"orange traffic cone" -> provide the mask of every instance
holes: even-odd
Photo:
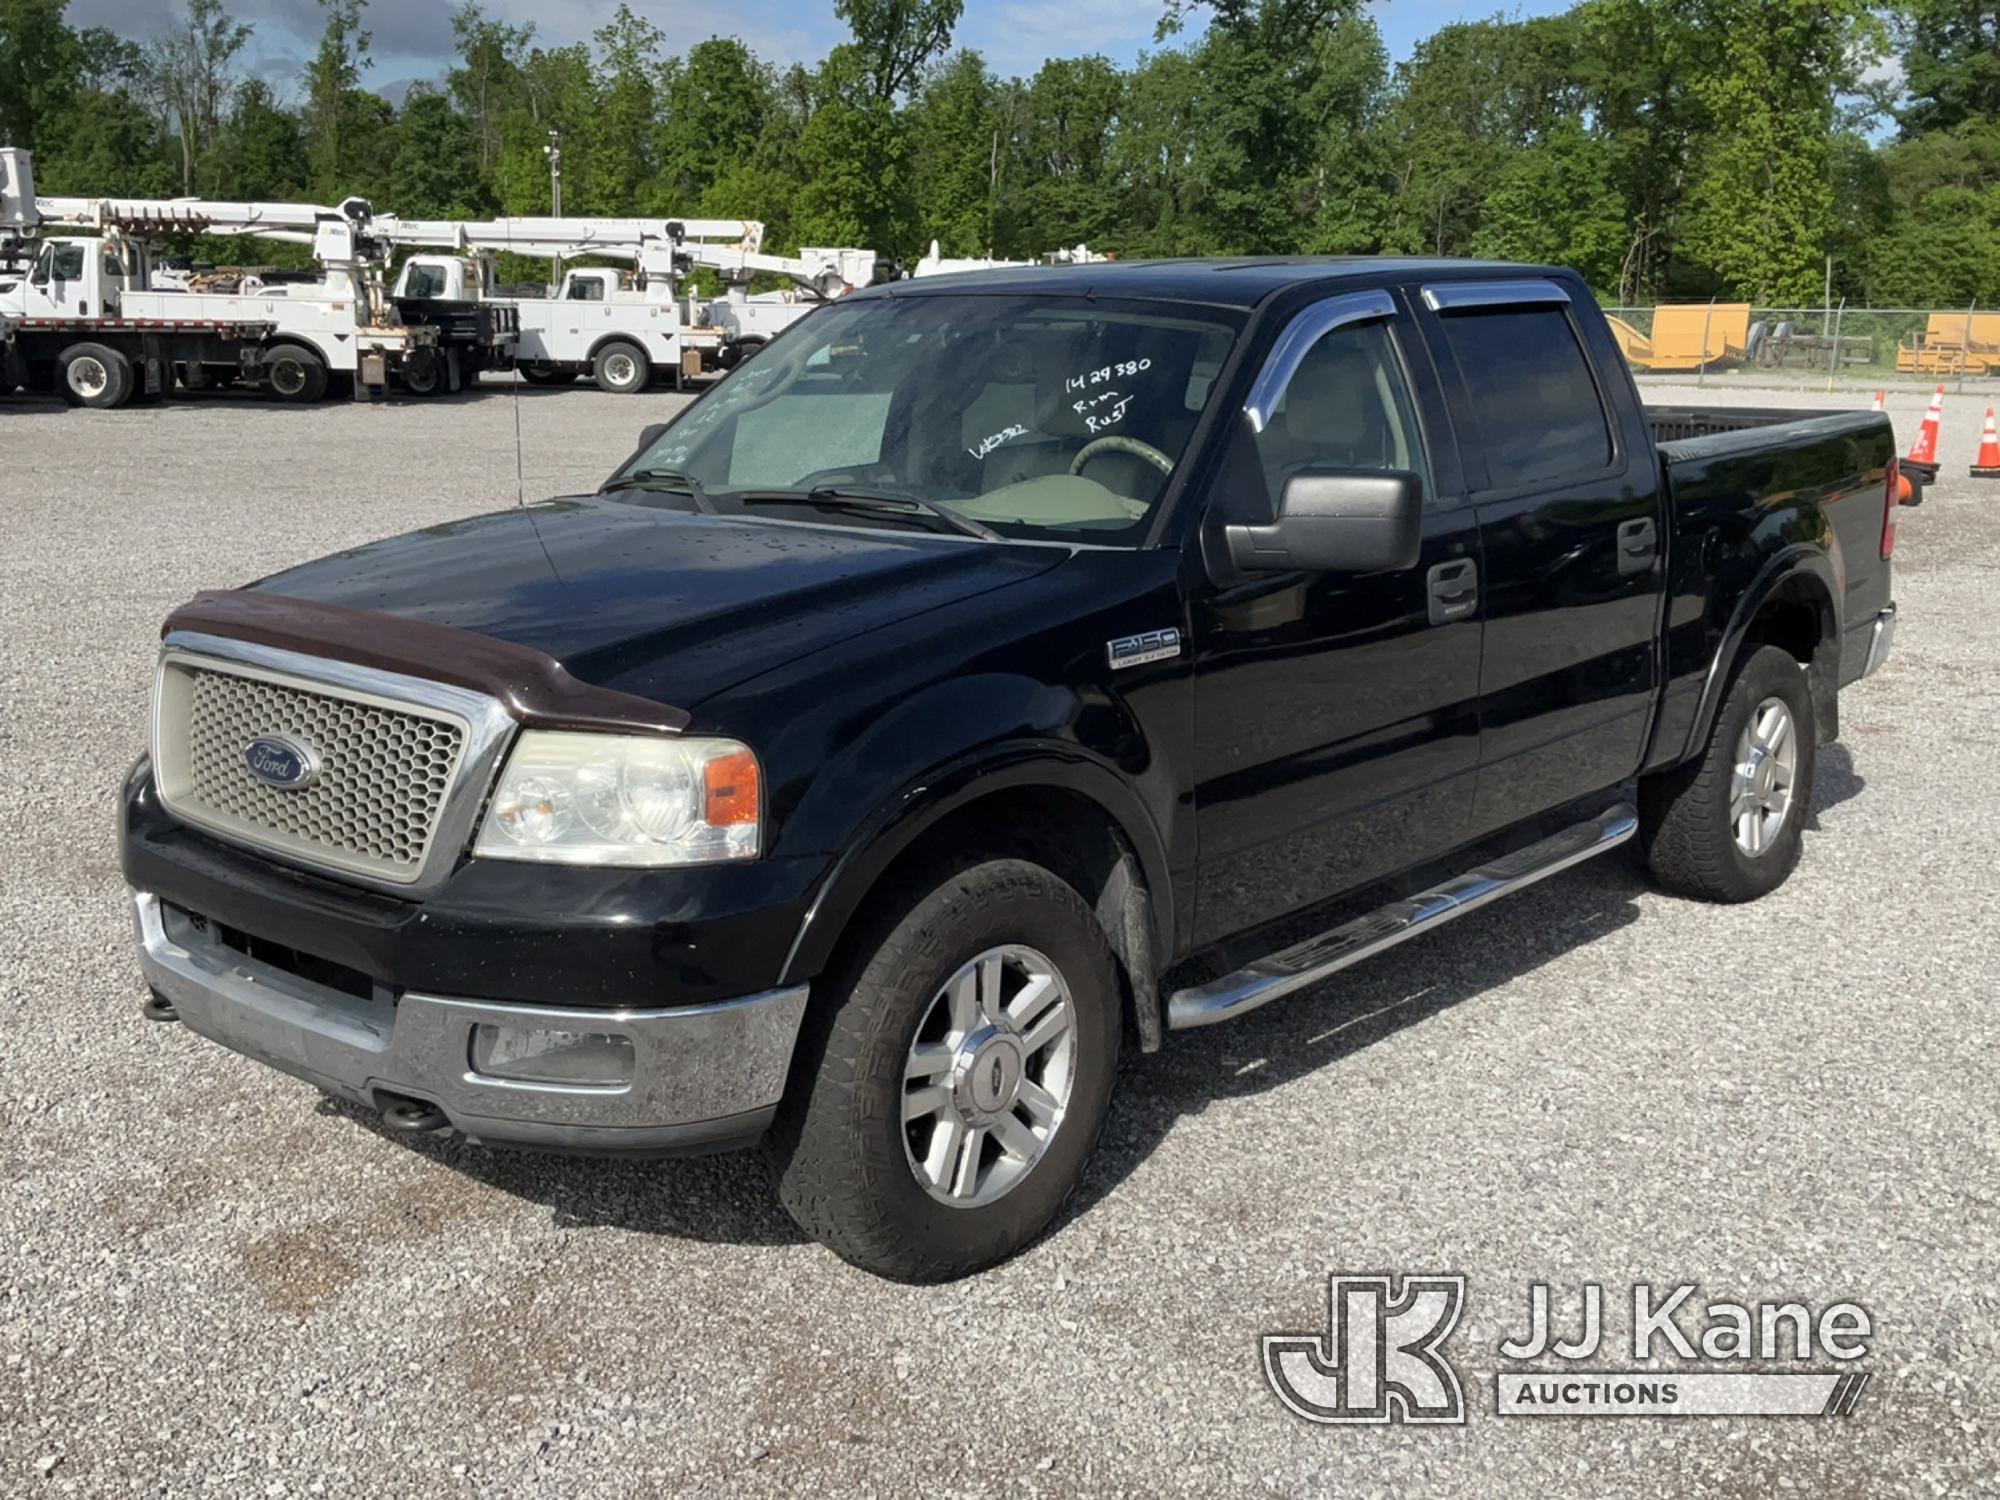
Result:
[[[1907,457],[1909,462],[1934,466],[1937,462],[1937,451],[1944,387],[1941,383],[1936,389],[1912,447]]]
[[[1885,411],[1885,391],[1879,389],[1875,394],[1871,407],[1872,412],[1879,413]]]
[[[1973,477],[2000,478],[2000,431],[1996,431],[1995,412],[1990,406],[1986,412],[1985,423],[1977,459],[1971,467],[1970,472]]]

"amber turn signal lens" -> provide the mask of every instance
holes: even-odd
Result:
[[[704,820],[711,826],[756,825],[761,815],[759,769],[755,756],[747,751],[711,759],[704,768],[705,787]]]

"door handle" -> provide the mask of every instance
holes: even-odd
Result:
[[[1472,559],[1458,559],[1434,565],[1427,573],[1428,616],[1431,624],[1440,625],[1465,618],[1476,611],[1478,603],[1478,566]]]
[[[1622,577],[1651,571],[1658,552],[1657,528],[1651,516],[1621,522],[1617,529],[1618,551],[1618,571]]]

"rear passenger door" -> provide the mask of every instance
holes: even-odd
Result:
[[[1473,818],[1476,833],[1487,832],[1622,781],[1639,767],[1657,686],[1661,558],[1666,532],[1662,487],[1626,373],[1593,346],[1562,282],[1525,279],[1503,282],[1449,282],[1422,287],[1420,316],[1444,377],[1458,386],[1451,398],[1483,553],[1485,626],[1480,682],[1481,762]]]

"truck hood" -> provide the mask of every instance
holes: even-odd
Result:
[[[342,552],[258,581],[251,590],[333,604],[471,631],[547,654],[580,681],[688,708],[742,680],[814,650],[1042,573],[1068,555],[1062,549],[984,543],[939,536],[697,515],[584,496],[452,522]]]

